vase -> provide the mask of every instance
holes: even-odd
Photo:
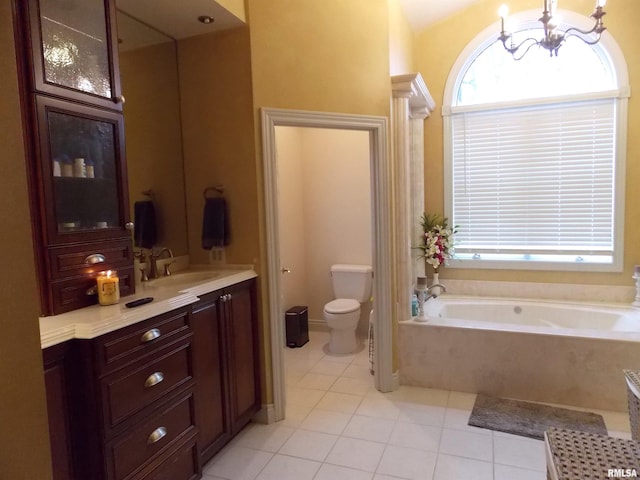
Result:
[[[439,279],[439,273],[434,271],[431,292],[433,295],[438,296],[442,293],[442,289],[438,286],[437,287],[433,287],[434,285],[438,285],[440,284]]]

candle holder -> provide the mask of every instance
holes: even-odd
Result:
[[[96,279],[99,304],[104,306],[109,305],[118,304],[120,297],[119,282],[119,278],[116,270],[108,270],[97,273],[99,274]]]

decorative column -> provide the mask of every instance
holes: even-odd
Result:
[[[411,318],[411,298],[416,277],[424,274],[424,262],[418,262],[419,251],[415,250],[421,234],[421,229],[418,223],[424,209],[424,121],[435,108],[435,103],[428,90],[420,73],[395,76],[391,77],[393,99],[391,108],[392,114],[391,128],[392,154],[394,169],[395,200],[394,205],[396,284],[397,317],[400,320]]]

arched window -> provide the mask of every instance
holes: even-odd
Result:
[[[621,271],[623,257],[624,183],[628,86],[626,65],[620,50],[609,35],[593,46],[571,37],[561,48],[557,57],[550,57],[546,50],[534,48],[516,62],[496,39],[497,26],[492,26],[479,35],[462,53],[450,74],[445,94],[445,210],[452,223],[458,226],[454,267],[603,271]],[[581,29],[588,19],[563,11],[563,17]],[[542,31],[533,31],[531,25],[523,24],[518,29],[523,36],[543,37]],[[535,13],[525,11],[526,18],[535,18]]]

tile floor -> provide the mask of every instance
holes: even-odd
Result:
[[[328,333],[311,331],[311,341],[301,349],[286,349],[287,407],[286,420],[270,425],[251,424],[204,467],[204,480],[390,480],[399,479],[434,480],[546,480],[543,442],[522,437],[468,426],[467,421],[475,399],[474,394],[402,386],[397,392],[383,394],[375,390],[369,368],[367,349],[351,356],[327,356],[322,348],[328,341]],[[611,434],[628,438],[628,417],[623,414],[599,411],[604,417]]]

